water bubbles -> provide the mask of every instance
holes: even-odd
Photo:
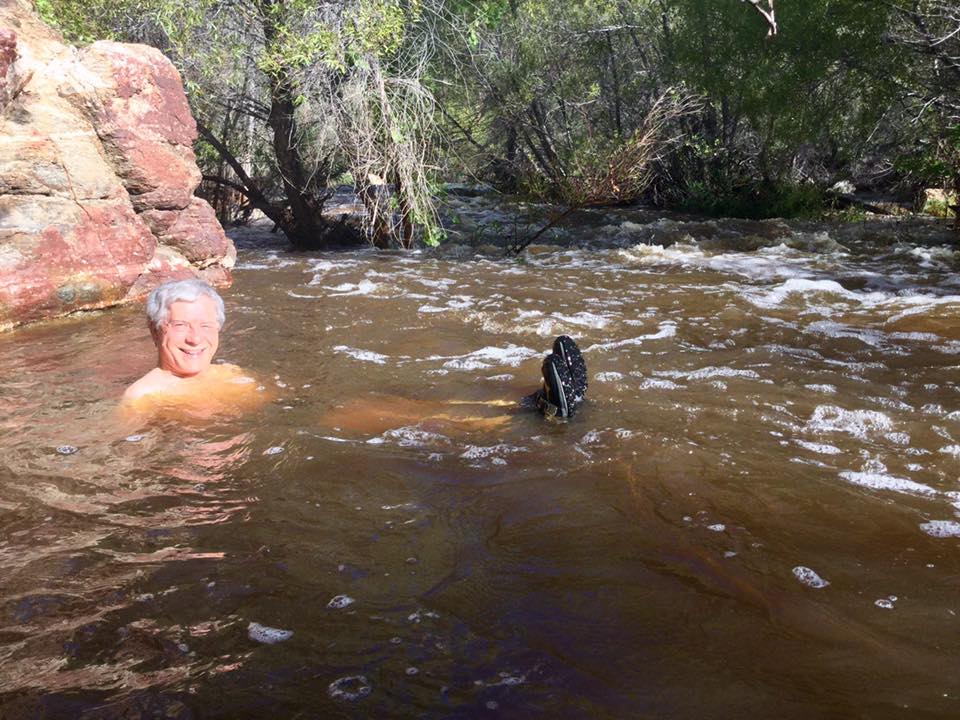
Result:
[[[288,640],[293,636],[293,631],[270,627],[254,622],[250,622],[248,626],[248,637],[252,640],[264,644],[274,644]]]
[[[813,570],[804,566],[798,566],[793,568],[793,573],[799,582],[809,587],[816,589],[821,589],[826,587],[831,583],[821,577]]]
[[[726,529],[726,525],[719,523],[718,523],[707,526],[707,529],[714,532],[724,532]]]
[[[922,531],[933,537],[938,538],[945,538],[960,537],[960,522],[948,520],[933,520],[919,525]]]
[[[355,602],[356,600],[346,595],[337,595],[328,602],[327,607],[331,609],[342,609],[347,607]]]
[[[419,609],[408,616],[407,620],[416,624],[420,624],[424,618],[429,618],[434,619],[439,618],[439,615],[435,612],[422,609]]]
[[[364,698],[371,694],[372,690],[370,683],[366,677],[361,675],[357,675],[340,678],[332,682],[328,687],[328,692],[331,697],[335,699],[349,701],[356,701]]]
[[[263,455],[275,455],[284,452],[284,448],[280,446],[273,446],[264,451]]]
[[[406,668],[405,673],[408,676],[414,676],[418,674],[419,673],[419,669],[413,666],[411,666]]]
[[[141,434],[134,434],[126,437],[125,440],[126,442],[135,443],[139,442],[143,440],[145,436]]]
[[[75,454],[78,450],[77,446],[67,445],[61,445],[56,448],[56,453],[63,455],[70,455]]]
[[[896,595],[891,595],[886,598],[877,599],[874,604],[878,608],[891,610],[894,609],[894,604],[898,599]]]

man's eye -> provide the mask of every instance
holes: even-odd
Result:
[[[171,328],[178,330],[182,330],[186,328],[187,327],[187,323],[183,322],[175,322],[171,323]]]
[[[202,323],[201,328],[204,332],[209,332],[214,330],[216,326],[212,324],[203,324]]]

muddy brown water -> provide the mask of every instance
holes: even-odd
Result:
[[[126,424],[115,417],[116,400],[126,385],[152,366],[153,352],[138,307],[74,318],[0,335],[0,718],[98,718],[395,717],[948,718],[960,715],[960,307],[959,256],[929,227],[800,227],[780,223],[686,222],[622,213],[584,218],[559,245],[532,246],[518,261],[464,244],[413,254],[354,252],[295,255],[261,232],[240,233],[240,255],[219,356],[254,373],[267,399],[259,409],[207,418],[174,414]],[[572,423],[558,424],[500,405],[535,389],[542,354],[559,332],[575,336],[590,368],[588,401]],[[484,222],[491,233],[490,209],[475,202],[464,211],[466,235]]]

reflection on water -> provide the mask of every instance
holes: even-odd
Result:
[[[960,518],[960,325],[957,256],[924,226],[827,228],[779,223],[685,222],[628,212],[584,215],[561,245],[531,247],[519,261],[462,244],[413,255],[367,252],[303,255],[244,238],[220,355],[255,374],[266,403],[208,419],[186,411],[124,418],[114,404],[126,385],[149,369],[154,353],[137,307],[0,335],[0,717],[38,717],[518,717],[956,717],[960,692],[956,669]],[[577,338],[590,368],[590,399],[572,424],[547,423],[511,404],[536,386],[541,355],[562,331]],[[496,215],[487,200],[461,208],[467,235]]]

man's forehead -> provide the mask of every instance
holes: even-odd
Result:
[[[204,295],[199,297],[194,301],[177,300],[170,304],[170,317],[205,316],[216,316],[216,306],[213,300]]]

